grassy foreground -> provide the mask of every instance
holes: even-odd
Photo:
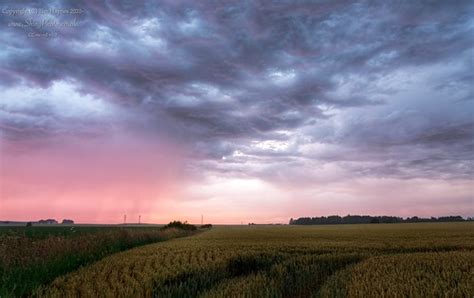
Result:
[[[148,296],[163,297],[402,297],[430,297],[434,296],[455,297],[472,297],[474,293],[474,225],[470,223],[430,223],[426,224],[348,225],[328,226],[261,226],[219,227],[199,235],[136,248],[107,257],[92,265],[56,279],[52,284],[39,290],[38,295],[63,297],[74,296],[103,296],[126,297]]]
[[[32,294],[39,286],[52,282],[55,278],[98,260],[108,255],[137,246],[193,234],[193,232],[176,229],[162,229],[155,227],[81,226],[63,226],[9,227],[0,227],[0,297],[23,296]]]

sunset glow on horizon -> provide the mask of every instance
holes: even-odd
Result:
[[[453,6],[444,1],[431,5],[383,3],[374,5],[333,1],[306,4],[268,4],[236,1],[231,4],[212,4],[205,2],[139,1],[133,8],[115,1],[58,1],[55,6],[84,9],[77,17],[77,26],[53,28],[25,28],[8,24],[25,21],[26,15],[10,13],[16,9],[48,7],[48,1],[21,2],[5,1],[0,21],[0,220],[21,221],[70,218],[79,223],[122,223],[125,214],[128,222],[161,223],[177,220],[200,223],[202,214],[205,221],[213,224],[288,223],[289,218],[351,214],[431,217],[449,215],[474,216],[474,153],[473,56],[474,4],[467,0]],[[54,32],[58,36],[33,38],[27,34],[32,30]],[[72,16],[59,14],[50,17],[67,22]]]

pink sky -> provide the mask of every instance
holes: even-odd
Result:
[[[64,139],[45,145],[41,141],[33,151],[31,147],[2,146],[0,219],[24,221],[48,218],[70,218],[79,223],[121,223],[125,213],[129,222],[137,222],[140,214],[143,222],[164,223],[176,219],[199,223],[202,213],[206,222],[235,224],[252,222],[265,223],[286,223],[290,217],[356,214],[412,216],[437,216],[451,214],[471,215],[472,209],[472,184],[469,180],[386,179],[368,178],[315,181],[310,185],[302,187],[268,181],[253,177],[220,177],[213,174],[194,177],[186,173],[186,165],[182,150],[176,145],[154,142],[144,137],[123,136],[111,138],[72,138]],[[331,176],[335,170],[327,169],[324,175]],[[447,197],[456,199],[457,204],[451,204]]]
[[[474,215],[474,139],[472,2],[437,1],[433,6],[407,2],[402,5],[395,1],[359,2],[318,1],[302,4],[298,1],[276,3],[258,2],[165,1],[158,3],[144,0],[131,6],[115,1],[90,1],[80,4],[85,13],[79,15],[75,27],[41,28],[54,31],[54,38],[29,38],[28,31],[39,29],[20,26],[0,26],[0,220],[72,219],[82,223],[121,223],[125,213],[130,221],[165,223],[173,219],[199,222],[202,214],[210,223],[287,223],[291,217],[357,214],[407,216]],[[17,9],[36,7],[21,1],[6,1],[5,7],[11,9],[2,16],[9,24],[26,22],[25,15],[12,13]],[[53,8],[71,8],[69,2],[56,1]],[[58,22],[69,21],[67,15],[54,15]],[[47,16],[37,15],[35,21]]]
[[[72,218],[79,222],[117,222],[126,214],[153,214],[156,203],[174,194],[180,182],[179,172],[181,167],[178,155],[179,149],[167,145],[155,143],[149,140],[122,136],[117,138],[93,139],[68,138],[59,141],[55,146],[40,144],[36,151],[26,148],[22,150],[12,145],[2,151],[0,218],[14,220],[31,220],[43,218]]]

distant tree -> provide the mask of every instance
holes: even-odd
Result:
[[[186,220],[184,223],[180,221],[173,221],[163,227],[163,229],[175,228],[177,229],[188,230],[192,231],[197,230],[197,227],[195,226],[196,225],[188,224]]]
[[[70,219],[63,219],[62,223],[60,224],[74,224],[74,221]]]
[[[380,223],[380,222],[379,218],[375,217],[371,219],[370,223],[372,224],[376,224]]]
[[[27,222],[26,227],[32,227],[32,222]]]
[[[298,225],[315,225],[338,224],[358,224],[381,223],[407,223],[430,222],[456,222],[467,221],[460,216],[447,216],[436,218],[437,217],[426,218],[422,218],[415,216],[404,219],[400,217],[390,216],[349,215],[342,217],[335,215],[325,217],[303,217],[296,219],[291,219],[289,224]],[[471,217],[466,220],[473,220]]]
[[[58,224],[58,222],[54,219],[50,219],[42,220],[44,219],[38,221],[40,222],[38,223],[43,224]]]

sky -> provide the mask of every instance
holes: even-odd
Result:
[[[1,1],[0,22],[0,220],[37,220],[43,218],[70,218],[83,223],[120,223],[126,213],[127,221],[163,223],[176,219],[199,223],[203,214],[205,223],[286,223],[296,217],[358,214],[408,216],[432,216],[453,215],[474,216],[474,93],[474,1],[86,1],[65,1]]]

